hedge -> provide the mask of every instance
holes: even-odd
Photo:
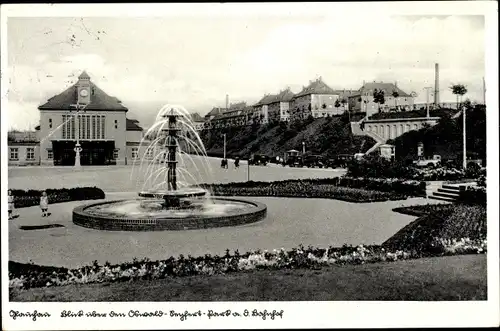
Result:
[[[59,189],[49,189],[45,190],[48,197],[49,204],[72,201],[105,199],[105,192],[96,187],[78,187],[69,189],[65,188]],[[11,189],[12,194],[14,197],[14,204],[15,208],[21,208],[39,205],[42,192],[42,190],[26,190]]]
[[[223,184],[201,184],[201,186],[212,190],[214,195],[240,195],[296,197],[331,198],[349,201],[377,201],[401,199],[416,196],[425,196],[426,188],[425,182],[398,180],[391,179],[359,178],[345,177],[310,179],[299,179],[269,182],[252,181],[244,182],[235,182]]]
[[[471,205],[479,205],[486,206],[487,198],[487,193],[485,187],[476,187],[471,186],[463,188],[461,187],[460,191],[459,196],[456,201],[460,203]]]

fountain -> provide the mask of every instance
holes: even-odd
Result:
[[[144,181],[136,199],[99,202],[77,207],[73,211],[73,222],[78,225],[89,228],[104,230],[132,231],[183,230],[233,226],[257,222],[266,216],[267,208],[264,204],[240,199],[216,197],[211,197],[208,190],[197,186],[201,179],[202,174],[195,161],[201,161],[203,172],[209,173],[210,168],[204,146],[193,124],[189,114],[183,107],[166,105],[158,113],[155,123],[147,132],[141,142],[141,146],[149,139],[138,173],[143,175]],[[187,160],[195,168],[198,179],[187,169]],[[144,171],[144,163],[148,165]]]

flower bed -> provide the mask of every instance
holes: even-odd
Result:
[[[288,251],[284,249],[269,251],[254,251],[240,255],[237,250],[231,255],[228,249],[225,255],[221,256],[206,255],[201,257],[194,257],[181,255],[177,258],[171,257],[167,260],[153,261],[146,259],[115,265],[106,264],[100,265],[95,261],[93,265],[75,269],[71,269],[24,264],[9,261],[9,288],[27,288],[54,286],[73,284],[127,281],[138,279],[159,279],[169,277],[222,274],[257,269],[317,269],[327,265],[359,264],[410,259],[426,256],[437,256],[463,254],[475,254],[486,253],[487,249],[486,240],[471,240],[466,238],[458,240],[451,240],[436,238],[432,242],[437,249],[430,252],[412,250],[408,251],[400,250],[388,250],[381,246],[354,246],[330,247],[326,249],[300,246]]]
[[[49,204],[72,201],[105,199],[105,193],[100,189],[96,187],[78,187],[69,189],[64,188],[60,189],[49,189],[45,190],[48,197]],[[38,190],[28,190],[26,191],[22,190],[12,189],[12,194],[14,197],[14,207],[19,208],[27,207],[39,205],[42,191]]]
[[[478,205],[450,204],[449,207],[441,205],[436,205],[439,207],[427,206],[423,206],[420,210],[424,215],[409,224],[399,231],[385,242],[381,245],[389,249],[415,250],[426,252],[441,252],[440,246],[433,241],[433,238],[441,238],[444,240],[453,240],[457,238],[469,238],[472,240],[482,240],[486,239],[487,230],[486,213],[486,207]],[[414,207],[414,211],[420,207]]]
[[[443,204],[431,204],[411,206],[401,207],[394,208],[392,211],[407,215],[420,217],[421,216],[430,215],[437,213],[450,212],[456,207],[452,204],[445,203]]]
[[[265,196],[288,197],[319,198],[327,198],[347,201],[352,202],[369,202],[406,199],[411,196],[425,196],[425,183],[413,181],[386,179],[357,178],[345,177],[334,177],[336,178],[290,180],[270,182],[239,182],[224,184],[202,184],[201,186],[211,190],[214,195],[225,196]]]

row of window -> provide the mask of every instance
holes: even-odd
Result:
[[[78,125],[79,139],[95,139],[105,139],[105,115],[79,115]],[[74,115],[62,115],[63,120],[62,135],[62,139],[76,139],[76,120]],[[115,120],[115,129],[119,128],[118,127],[117,120]],[[49,119],[49,127],[52,127],[51,119]]]
[[[19,159],[19,148],[10,148],[9,159],[10,160],[14,161],[18,161]],[[35,148],[31,148],[31,147],[26,149],[26,160],[31,161],[35,160]]]
[[[11,149],[10,147],[9,160],[12,161],[18,161],[19,159],[19,148],[13,147]],[[35,159],[35,148],[26,148],[26,160],[29,161],[34,161]],[[53,150],[51,149],[47,149],[47,159],[52,160],[53,158]],[[133,158],[137,158],[138,153],[138,149],[136,148],[132,148],[132,156]],[[115,149],[113,155],[113,159],[118,159],[119,155],[119,149]],[[151,156],[152,158],[152,151],[150,151]]]

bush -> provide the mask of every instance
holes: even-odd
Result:
[[[413,179],[416,171],[412,166],[405,164],[405,162],[392,162],[384,158],[377,156],[369,156],[362,160],[354,160],[349,163],[348,167],[347,176],[356,177],[383,178],[392,178]]]
[[[214,195],[229,196],[265,196],[288,197],[321,198],[328,198],[342,200],[352,202],[369,202],[405,199],[410,196],[425,196],[425,183],[413,181],[390,180],[363,178],[337,177],[333,178],[309,179],[301,179],[270,182],[239,182],[223,184],[205,184],[199,185],[205,188],[210,189]]]
[[[470,186],[465,188],[461,188],[457,202],[470,205],[479,205],[486,206],[487,197],[486,188],[484,187],[474,187]]]
[[[475,206],[460,204],[451,204],[446,207],[446,205],[415,207],[413,211],[418,210],[424,214],[422,216],[406,226],[381,245],[389,249],[401,249],[407,251],[416,250],[421,252],[442,253],[442,244],[436,243],[437,237],[440,240],[454,240],[460,238],[469,238],[473,240],[485,240],[487,231],[486,214],[486,208],[482,206]]]
[[[78,187],[69,189],[64,188],[60,189],[49,189],[45,190],[48,197],[49,204],[72,201],[104,199],[106,194],[100,189],[96,187]],[[12,189],[12,194],[14,197],[14,207],[19,208],[27,207],[39,205],[41,195],[43,191],[39,190],[22,190]]]

